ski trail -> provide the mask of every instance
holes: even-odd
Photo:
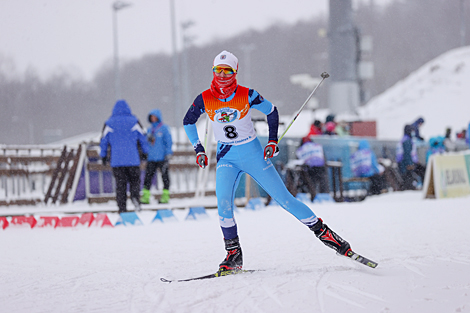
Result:
[[[262,288],[269,298],[273,300],[275,302],[282,308],[284,308],[284,307],[283,303],[279,301],[279,299],[275,296],[273,291],[269,289],[268,288],[266,285],[263,285]]]
[[[325,306],[324,295],[327,295],[342,301],[360,308],[363,309],[364,307],[358,303],[341,296],[334,292],[330,290],[331,288],[331,283],[329,282],[329,278],[331,274],[327,268],[322,276],[321,274],[320,280],[319,278],[316,288],[317,290],[317,296],[321,312],[323,313],[327,311],[325,311]]]
[[[420,271],[417,267],[413,266],[406,262],[401,260],[398,260],[399,265],[400,264],[410,271],[415,273],[423,277],[428,277]]]
[[[469,265],[470,265],[470,261],[469,263],[466,259],[454,257],[453,258],[441,257],[436,257],[436,260],[438,260],[446,262],[452,262],[460,264]]]
[[[324,271],[323,275],[322,273],[321,275],[315,287],[316,287],[317,293],[317,297],[321,313],[324,313],[325,311],[324,296],[324,289],[327,287],[323,287],[322,284],[323,280],[327,280],[326,276],[328,275],[327,271]]]
[[[329,290],[328,286],[324,292],[324,293],[332,297],[342,301],[349,304],[353,305],[362,309],[365,309],[365,307],[360,304],[346,298],[341,296],[336,293]]]
[[[245,287],[239,287],[234,289],[233,291],[236,292],[240,291],[244,291],[245,296],[244,298],[240,298],[238,302],[234,304],[230,311],[234,313],[238,312],[242,312],[246,311],[246,308],[249,307],[252,312],[254,312],[265,313],[266,311],[262,308],[259,306],[258,301],[254,301],[252,296],[251,298],[250,296],[255,293],[253,292],[254,288],[256,289],[258,288],[254,286],[243,280],[241,281],[244,286]]]
[[[359,296],[367,299],[371,299],[383,303],[388,303],[385,299],[377,295],[367,292],[366,292],[354,287],[331,282],[329,280],[332,273],[327,269],[323,275],[321,276],[316,285],[317,293],[317,297],[319,304],[320,309],[322,313],[327,312],[325,305],[325,295],[329,296],[336,299],[359,308],[362,309],[366,309],[363,305],[351,299],[346,296],[342,295],[343,291],[353,295],[354,296]]]
[[[382,302],[387,302],[386,300],[378,296],[358,289],[350,286],[335,284],[337,283],[332,283],[330,284],[336,288],[344,290],[350,292],[355,293],[362,296],[375,300]]]

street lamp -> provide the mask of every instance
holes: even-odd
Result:
[[[465,4],[464,0],[460,0],[460,44],[461,47],[466,45],[466,22],[465,18],[466,14],[465,8]]]
[[[171,26],[172,48],[172,56],[173,78],[173,96],[172,101],[175,108],[174,113],[175,125],[177,141],[179,144],[180,140],[179,130],[181,123],[180,109],[181,104],[180,93],[180,81],[179,64],[179,60],[177,52],[176,30],[176,26],[175,7],[174,0],[170,0],[170,8]]]
[[[118,101],[121,97],[119,70],[119,66],[118,45],[118,41],[117,18],[117,13],[118,11],[131,5],[132,4],[120,1],[115,1],[112,6],[113,12],[113,24],[114,46],[114,65],[115,87],[115,97]]]
[[[187,34],[187,30],[195,24],[194,22],[189,20],[181,23],[181,27],[183,47],[182,54],[183,62],[182,66],[185,70],[185,74],[182,81],[183,85],[182,87],[183,91],[183,95],[182,100],[183,106],[187,105],[193,99],[190,99],[190,74],[188,60],[188,50],[195,37]]]

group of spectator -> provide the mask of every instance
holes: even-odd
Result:
[[[430,155],[437,153],[441,153],[455,151],[459,145],[465,145],[468,149],[469,141],[467,135],[468,130],[463,130],[457,133],[455,142],[451,137],[451,129],[447,128],[444,136],[438,136],[430,138],[426,158],[426,163],[422,164],[419,160],[417,151],[417,147],[426,143],[420,132],[420,128],[425,122],[424,118],[419,117],[412,123],[405,125],[403,132],[403,136],[397,145],[395,154],[399,175],[401,178],[400,190],[412,190],[417,189],[419,184],[424,182],[424,178],[426,170],[426,164]],[[324,168],[324,157],[321,145],[315,142],[315,136],[336,133],[335,129],[339,126],[334,121],[334,116],[329,115],[325,124],[317,120],[312,124],[309,134],[302,139],[302,143],[297,151],[297,157],[303,161],[303,172],[308,173],[311,178],[302,180],[307,182],[311,194],[315,194],[320,186],[322,193],[326,190],[325,186],[326,172],[318,169]],[[370,183],[368,193],[373,195],[381,193],[385,186],[385,181],[384,176],[385,168],[378,162],[377,158],[368,141],[364,139],[359,141],[357,150],[350,155],[350,166],[353,177],[368,178]]]
[[[335,120],[335,115],[328,115],[323,123],[319,120],[315,120],[312,124],[309,132],[306,137],[310,138],[314,136],[323,135],[333,135],[344,136],[349,135],[349,125],[343,121],[337,122]]]
[[[326,167],[325,157],[322,145],[318,143],[311,136],[307,136],[302,139],[301,145],[296,151],[297,158],[302,161],[300,175],[305,186],[311,196],[312,202],[317,193],[329,193],[329,188]],[[376,156],[367,140],[363,139],[359,141],[358,149],[350,155],[350,165],[352,173],[355,177],[367,178],[370,182],[368,193],[372,195],[376,195],[381,193],[384,186],[384,180],[383,175],[384,171],[384,167],[378,163]]]
[[[127,211],[127,187],[129,183],[130,197],[137,211],[141,211],[141,203],[150,204],[150,190],[157,168],[162,172],[163,188],[160,203],[168,203],[170,198],[169,187],[170,187],[169,168],[169,160],[172,155],[172,139],[169,127],[163,121],[160,110],[156,109],[151,111],[148,116],[149,128],[145,131],[138,119],[133,115],[129,106],[125,100],[118,100],[114,106],[111,117],[104,123],[100,144],[101,151],[100,156],[105,166],[109,161],[116,183],[116,199],[120,214]],[[140,163],[147,159],[142,195],[140,197],[141,185],[141,176]]]
[[[455,140],[452,137],[452,129],[449,127],[447,127],[444,136],[434,136],[429,139],[429,147],[426,156],[426,164],[429,158],[432,154],[439,154],[447,152],[453,152],[458,150],[462,147],[468,146],[467,130],[465,128],[461,131],[456,133]]]
[[[415,189],[416,178],[424,182],[425,171],[429,158],[432,154],[440,154],[448,152],[453,152],[463,148],[468,149],[469,145],[469,141],[466,128],[456,134],[456,140],[452,139],[452,130],[450,127],[446,128],[444,135],[431,137],[428,142],[428,146],[425,163],[421,164],[418,158],[417,150],[417,146],[425,143],[425,139],[421,136],[419,131],[424,122],[424,119],[420,117],[413,123],[404,127],[404,134],[397,148],[397,152],[396,159],[403,178],[403,190]]]
[[[297,158],[302,161],[301,172],[302,179],[311,195],[312,201],[317,193],[328,193],[329,189],[326,168],[325,156],[322,145],[313,141],[309,136],[302,138],[302,143],[296,151]],[[367,140],[363,139],[359,141],[358,149],[350,155],[350,165],[352,173],[355,177],[368,178],[370,182],[368,193],[372,195],[379,195],[384,187],[384,180],[383,175],[384,171],[384,167],[378,163],[376,156]]]

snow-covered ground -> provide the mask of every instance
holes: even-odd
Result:
[[[202,312],[361,312],[470,312],[470,255],[469,198],[424,200],[421,192],[409,191],[374,196],[357,203],[310,204],[314,212],[351,244],[353,249],[379,263],[375,270],[339,256],[319,242],[312,233],[293,217],[275,205],[254,212],[240,208],[236,214],[246,269],[261,269],[265,271],[209,280],[164,284],[159,278],[178,279],[207,274],[216,270],[225,253],[215,210],[208,210],[209,219],[185,221],[187,210],[174,211],[178,221],[173,223],[150,223],[155,213],[150,211],[139,213],[144,226],[105,228],[44,228],[40,229],[8,228],[0,232],[0,312]],[[75,204],[77,210],[86,210],[86,204]],[[117,216],[110,213],[110,217],[115,220]]]

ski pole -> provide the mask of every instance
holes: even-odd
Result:
[[[207,114],[206,118],[205,129],[205,133],[204,146],[203,146],[205,150],[207,148],[208,132],[209,118]]]
[[[208,134],[209,118],[208,114],[206,117],[205,129],[205,133],[204,146],[203,145],[204,149],[205,151],[207,147]],[[205,165],[203,160],[202,163],[203,168],[205,168],[206,164]]]
[[[279,139],[278,142],[279,143],[299,115],[305,106],[311,98],[317,89],[325,79],[329,77],[329,75],[327,72],[323,72],[321,75],[322,79],[321,80],[308,97],[299,110],[284,132]]]

